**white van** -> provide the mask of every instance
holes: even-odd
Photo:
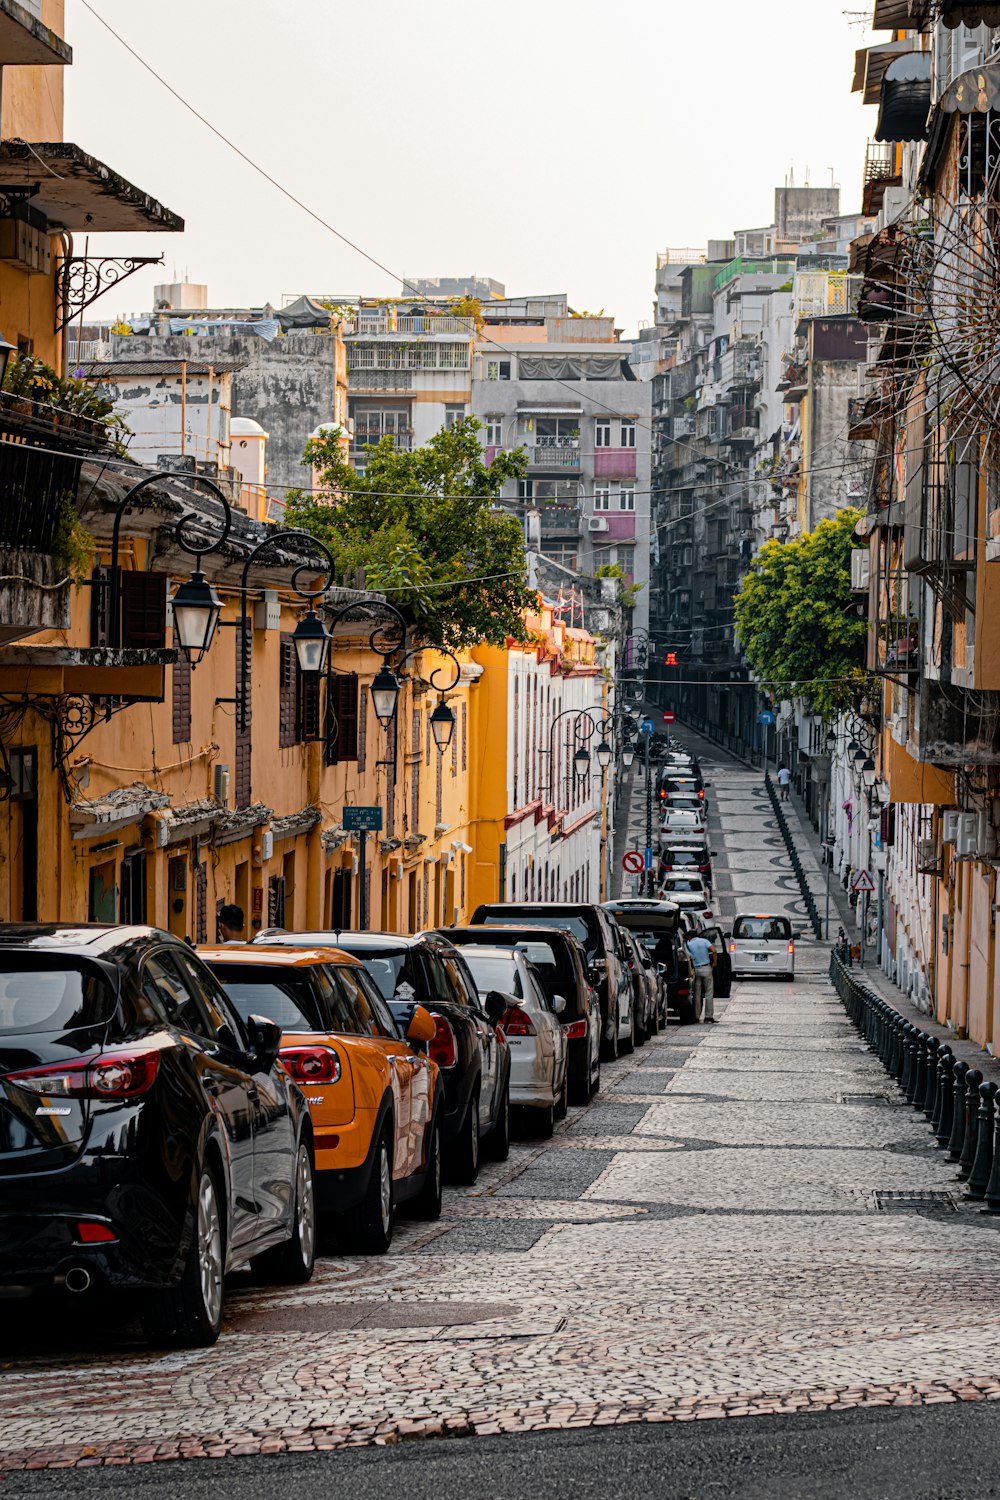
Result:
[[[765,914],[739,914],[735,919],[729,943],[729,951],[734,979],[739,974],[760,978],[773,976],[791,980],[794,976],[794,940],[790,921],[785,915]]]

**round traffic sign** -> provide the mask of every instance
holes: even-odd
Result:
[[[769,726],[775,723],[775,714],[769,710],[762,710],[759,715],[759,722],[764,726]]]
[[[644,862],[643,855],[637,851],[632,850],[625,853],[622,863],[626,872],[634,874],[642,873],[644,866]]]
[[[662,715],[663,722],[668,723],[674,723],[676,716],[673,710],[665,710]]]

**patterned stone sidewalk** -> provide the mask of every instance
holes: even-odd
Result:
[[[323,1258],[313,1283],[292,1293],[232,1285],[225,1334],[213,1350],[159,1356],[144,1349],[129,1326],[76,1334],[5,1316],[0,1337],[0,1469],[109,1465],[390,1443],[449,1433],[489,1433],[1000,1398],[995,1349],[1000,1328],[1000,1246],[995,1221],[962,1202],[952,1169],[848,1025],[823,976],[824,954],[804,941],[794,985],[737,984],[717,1027],[675,1029],[606,1072],[602,1091],[587,1110],[573,1110],[550,1143],[517,1143],[507,1164],[488,1166],[474,1189],[448,1192],[440,1224],[405,1223],[386,1259]],[[745,824],[749,773],[717,767],[710,775],[717,796],[715,837],[730,870],[739,873],[746,835],[727,832],[726,806]],[[746,884],[760,866],[747,860]]]

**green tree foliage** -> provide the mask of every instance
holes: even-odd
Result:
[[[792,696],[789,683],[800,683],[798,692],[812,703],[813,710],[827,717],[843,706],[863,687],[867,677],[863,664],[868,623],[853,616],[850,555],[859,511],[847,508],[793,542],[767,542],[758,553],[735,598],[735,617],[742,646],[754,672],[760,676],[764,687],[780,696]]]
[[[497,453],[487,466],[478,438],[479,422],[469,417],[436,434],[424,448],[400,452],[388,437],[368,449],[364,474],[359,474],[345,461],[336,430],[308,442],[302,463],[314,466],[321,477],[322,493],[294,492],[288,496],[286,523],[309,530],[329,547],[336,561],[338,578],[350,577],[363,568],[368,589],[382,592],[413,619],[418,636],[454,648],[524,636],[523,610],[536,605],[537,595],[526,585],[523,534],[517,519],[494,508],[505,480],[522,478],[527,468],[523,452]]]

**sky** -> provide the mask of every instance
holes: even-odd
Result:
[[[93,236],[90,254],[165,254],[165,267],[139,274],[94,305],[94,319],[150,309],[154,282],[176,278],[208,283],[211,306],[280,304],[285,293],[393,295],[401,277],[482,274],[504,283],[509,294],[565,291],[576,309],[610,312],[628,333],[651,318],[656,253],[771,222],[776,184],[840,185],[843,211],[859,208],[865,145],[876,118],[850,91],[854,50],[870,41],[864,21],[872,0],[634,0],[620,7],[595,0],[281,0],[88,0],[92,7],[203,116],[291,192],[386,268],[380,269],[288,201],[171,97],[77,0],[66,0],[66,38],[75,50],[66,81],[66,136],[186,219],[185,233]]]

